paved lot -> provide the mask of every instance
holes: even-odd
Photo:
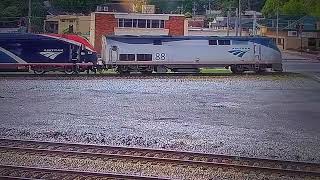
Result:
[[[0,136],[5,137],[92,143],[174,149],[249,156],[311,161],[320,162],[320,133],[319,129],[320,121],[320,83],[311,79],[301,77],[277,76],[246,76],[225,78],[178,78],[126,79],[108,78],[97,80],[44,80],[40,78],[36,80],[10,79],[0,79]]]

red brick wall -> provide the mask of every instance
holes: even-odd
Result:
[[[204,22],[205,21],[201,20],[196,21],[198,20],[189,20],[188,25],[190,27],[196,27],[203,28],[204,26]]]
[[[172,16],[171,15],[169,19],[166,23],[166,27],[164,28],[169,29],[169,35],[176,36],[183,36],[184,34],[184,30],[185,26],[184,25],[185,17],[175,16],[177,17]]]
[[[114,28],[117,27],[117,20],[116,20],[114,15],[112,14],[104,14],[96,13],[95,16],[95,48],[99,54],[101,51],[101,47],[102,49],[101,42],[102,36],[107,35],[114,35]]]

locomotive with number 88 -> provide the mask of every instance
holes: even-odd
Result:
[[[170,36],[107,36],[102,38],[102,50],[101,54],[103,63],[109,68],[114,68],[120,73],[140,72],[144,73],[161,72],[166,72],[170,70],[174,72],[199,72],[201,68],[212,68],[221,67],[230,68],[233,73],[241,73],[247,71],[263,72],[269,69],[275,71],[282,71],[282,60],[281,53],[271,38],[263,37],[225,37],[191,36],[174,37]]]

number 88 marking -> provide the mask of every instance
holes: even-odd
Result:
[[[164,53],[156,53],[156,60],[165,60],[166,58],[166,54]]]

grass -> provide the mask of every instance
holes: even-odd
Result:
[[[230,70],[222,68],[219,69],[215,68],[210,69],[208,68],[204,68],[199,72],[204,73],[220,74],[231,74],[232,72]],[[105,71],[107,70],[103,70],[101,74],[116,74],[118,73],[114,70],[110,69],[109,70]]]
[[[228,69],[223,68],[221,69],[212,68],[212,69],[203,68],[202,70],[201,68],[201,73],[206,73],[221,74],[231,74],[232,72]]]

